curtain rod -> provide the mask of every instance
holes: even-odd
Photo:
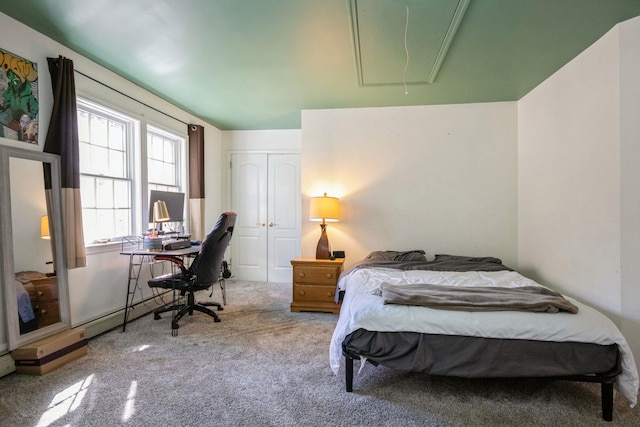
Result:
[[[138,103],[147,107],[168,117],[173,119],[186,125],[190,125],[190,124],[158,109],[143,102],[104,83],[78,70],[73,70],[77,73],[105,87]]]

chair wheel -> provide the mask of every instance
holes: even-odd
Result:
[[[222,306],[218,306],[217,311],[223,311],[224,309]]]
[[[214,322],[217,323],[221,321],[219,318],[214,318]]]
[[[178,323],[174,321],[173,323],[172,321],[172,329],[175,330],[179,328],[179,324]]]
[[[154,320],[158,320],[162,318],[161,317],[159,314],[154,313]]]

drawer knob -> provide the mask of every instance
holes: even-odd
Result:
[[[328,279],[332,278],[332,274],[331,273],[327,273],[326,276]]]
[[[47,310],[46,309],[42,309],[40,312],[43,316],[47,314]]]
[[[332,297],[332,292],[327,292],[327,296],[330,297]]]
[[[298,276],[301,278],[304,278],[305,277],[305,273],[304,272],[300,272],[299,274],[298,272]]]
[[[43,296],[44,294],[44,292],[42,291],[37,291],[37,295],[39,296]]]
[[[301,291],[298,293],[302,296],[306,295],[305,294],[305,291]]]

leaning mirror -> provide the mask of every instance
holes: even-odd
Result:
[[[2,273],[6,339],[9,350],[44,337],[70,326],[68,300],[68,290],[62,236],[59,157],[52,154],[9,147],[0,147],[1,156],[0,221],[2,256]],[[51,189],[45,191],[43,168],[47,164],[51,169]]]

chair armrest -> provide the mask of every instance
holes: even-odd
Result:
[[[188,275],[188,271],[185,267],[184,262],[181,258],[173,256],[167,255],[158,255],[153,258],[157,261],[168,261],[176,264],[179,266],[182,273],[185,277]]]

